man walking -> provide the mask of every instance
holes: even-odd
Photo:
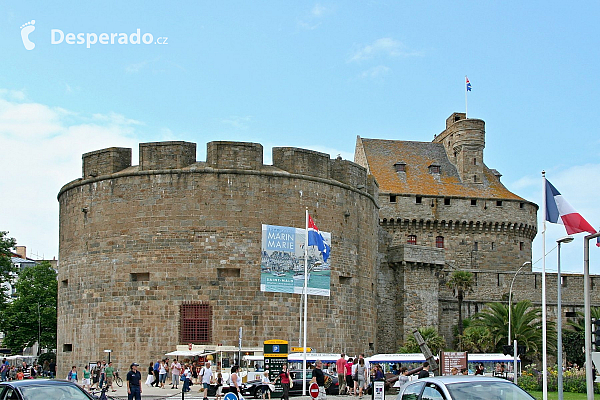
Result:
[[[210,384],[212,376],[212,373],[210,361],[207,361],[201,372],[201,376],[203,389],[203,396],[204,400],[208,400],[208,391]]]
[[[172,381],[171,389],[178,389],[178,383],[180,378],[179,378],[181,371],[181,365],[176,358],[173,362],[171,365],[171,369]]]
[[[155,380],[152,385],[159,387],[160,385],[159,373],[160,369],[161,361],[159,358],[156,363],[155,363],[153,367],[153,371],[155,378]]]
[[[99,388],[102,389],[104,384],[106,381],[105,369],[106,367],[106,362],[104,359],[100,368],[100,375]]]
[[[310,382],[311,384],[316,382],[318,386],[319,393],[318,394],[317,400],[326,400],[325,382],[325,378],[324,374],[322,370],[322,360],[316,360],[315,367],[312,373],[312,378]]]
[[[112,385],[114,374],[114,369],[112,366],[112,362],[109,362],[107,367],[105,369],[105,373],[107,385],[107,389],[111,389],[114,393],[115,392],[117,391],[113,389]]]
[[[336,362],[336,369],[338,377],[339,387],[339,393],[340,395],[345,394],[346,384],[346,366],[347,362],[345,358],[345,354],[343,353],[342,352],[340,357]]]
[[[127,385],[128,400],[141,400],[142,387],[141,386],[141,375],[137,368],[140,365],[135,362],[131,364],[130,369],[126,377]]]
[[[423,367],[421,371],[420,371],[418,375],[418,379],[420,379],[431,376],[430,375],[429,370],[429,364],[426,360],[423,364]]]

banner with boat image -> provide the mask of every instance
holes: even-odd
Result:
[[[306,234],[305,229],[262,224],[261,270],[261,291],[302,294],[304,283],[304,250]],[[323,260],[323,255],[316,246],[308,246],[308,275],[307,294],[312,295],[330,296],[331,259]],[[319,231],[327,245],[331,247],[331,233]]]

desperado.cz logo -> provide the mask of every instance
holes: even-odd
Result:
[[[58,45],[63,43],[69,45],[85,45],[88,49],[97,44],[104,45],[126,45],[130,44],[137,45],[142,44],[149,45],[153,44],[160,45],[168,45],[168,37],[164,36],[160,36],[155,39],[153,33],[142,33],[139,28],[134,32],[129,34],[125,33],[87,33],[83,32],[79,33],[65,33],[59,29],[51,29],[51,45]],[[35,48],[35,44],[30,40],[29,36],[35,29],[35,19],[21,26],[21,36],[25,50],[31,50]]]

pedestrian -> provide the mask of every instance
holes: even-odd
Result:
[[[216,383],[217,387],[216,392],[216,400],[221,400],[223,387],[223,380],[222,373],[218,371],[217,376]]]
[[[160,365],[161,361],[160,359],[156,361],[153,367],[153,373],[155,378],[154,385],[154,386],[159,387],[160,383],[159,378]]]
[[[159,368],[159,382],[160,388],[164,389],[167,375],[167,370],[168,366],[166,364],[166,360],[163,359],[160,363]]]
[[[237,395],[237,396],[239,400],[242,396],[241,389],[241,380],[239,376],[238,375],[239,367],[238,365],[234,365],[231,369],[230,382],[230,392],[232,392]]]
[[[347,362],[345,366],[346,380],[346,387],[347,391],[346,394],[351,395],[349,394],[354,395],[354,385],[353,381],[352,376],[353,358],[350,357]]]
[[[83,389],[86,389],[86,385],[89,392],[91,389],[91,373],[89,369],[89,365],[86,365],[84,368],[83,374],[82,385]]]
[[[268,371],[264,371],[263,375],[261,377],[261,384],[262,400],[265,400],[266,394],[268,393],[269,400],[271,400],[271,393],[269,385],[271,384],[269,377],[269,373]]]
[[[16,379],[19,380],[23,380],[24,378],[24,374],[22,370],[22,368],[19,368],[16,374]]]
[[[345,358],[345,354],[341,353],[340,357],[336,362],[336,370],[338,378],[339,386],[339,394],[345,394],[346,384],[346,366],[347,362]]]
[[[202,369],[200,373],[201,375],[202,384],[203,396],[204,400],[208,400],[208,389],[209,389],[212,378],[212,374],[211,365],[210,361],[207,361],[205,365]]]
[[[6,359],[5,357],[2,362],[2,364],[0,368],[0,377],[1,381],[7,381],[7,376],[10,368],[9,364]]]
[[[76,366],[72,366],[72,368],[69,372],[67,377],[69,381],[76,383],[78,382],[77,372],[77,368]]]
[[[52,359],[49,365],[49,374],[51,379],[54,379],[56,376],[56,363],[55,359]]]
[[[275,380],[279,380],[282,386],[283,392],[282,399],[285,400],[289,400],[289,395],[290,383],[292,382],[287,363],[282,364],[282,369],[277,379]]]
[[[145,384],[148,386],[152,386],[152,384],[154,381],[153,367],[153,363],[151,362],[150,362],[147,373],[148,373],[148,375]]]
[[[398,381],[400,382],[400,386],[401,386],[409,381],[408,372],[407,368],[405,367],[401,367],[399,371],[400,375],[399,373]]]
[[[179,378],[181,371],[181,365],[178,361],[177,359],[178,358],[174,359],[171,365],[171,374],[172,378],[171,385],[171,389],[178,389]]]
[[[112,362],[109,362],[107,367],[105,369],[106,382],[107,388],[111,389],[112,392],[116,392],[116,391],[112,386],[114,375],[114,367],[112,366]]]
[[[451,370],[451,375],[458,375],[458,369],[456,367],[452,367]]]
[[[189,363],[185,365],[184,375],[184,379],[183,392],[189,392],[190,390],[191,381],[192,377],[190,368]]]
[[[368,369],[366,368],[364,358],[359,358],[359,363],[357,369],[358,386],[359,394],[359,398],[362,398],[363,394],[363,390],[367,389],[366,388],[367,377],[368,373]]]
[[[99,383],[101,366],[101,362],[97,361],[96,365],[92,368],[91,372],[92,378],[92,388],[100,389],[99,388]]]
[[[100,368],[100,374],[99,385],[99,389],[101,389],[103,388],[106,381],[106,376],[105,372],[106,366],[106,361],[104,360],[102,360],[102,364]]]
[[[141,384],[141,375],[137,368],[140,365],[135,362],[131,364],[130,369],[126,377],[127,385],[128,400],[141,400],[142,389]]]
[[[326,400],[325,381],[325,376],[322,370],[323,364],[321,360],[316,360],[315,367],[312,372],[312,378],[309,384],[316,383],[318,386],[318,393],[317,400]]]
[[[476,368],[475,375],[479,375],[483,376],[485,371],[485,369],[483,363],[480,363]]]
[[[429,364],[426,360],[422,365],[422,369],[419,373],[418,375],[418,379],[420,379],[431,376],[430,375],[429,370]]]
[[[358,396],[358,368],[359,360],[357,356],[354,360],[352,367],[353,390],[355,396]]]

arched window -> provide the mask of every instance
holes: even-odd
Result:
[[[417,239],[416,235],[409,235],[407,240],[407,244],[409,244],[416,245],[416,241]]]
[[[436,239],[436,247],[439,248],[444,248],[444,237],[442,236],[437,236]]]

